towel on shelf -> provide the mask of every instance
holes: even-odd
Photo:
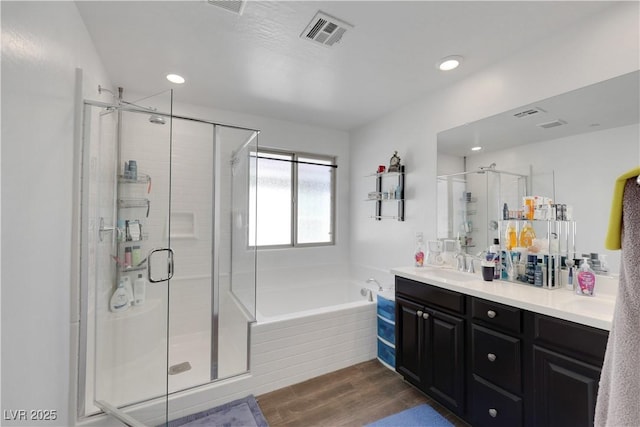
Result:
[[[612,325],[607,345],[600,381],[595,414],[595,427],[636,427],[640,426],[640,274],[640,186],[637,182],[636,176],[625,179],[621,209],[622,252],[620,278]]]
[[[628,179],[636,177],[640,174],[640,167],[633,169],[618,177],[615,183],[611,211],[607,233],[605,241],[605,249],[616,250],[621,249],[621,235],[623,196],[625,185]]]

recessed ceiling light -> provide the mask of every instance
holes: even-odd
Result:
[[[471,148],[471,151],[478,151],[482,149],[484,147],[479,146],[475,146]]]
[[[169,74],[165,77],[171,82],[177,84],[182,84],[186,81],[185,80],[182,76],[175,74]]]
[[[449,56],[442,59],[441,59],[437,65],[439,70],[443,71],[447,71],[452,70],[458,67],[461,63],[463,58],[461,56],[457,56],[453,55],[455,56]]]

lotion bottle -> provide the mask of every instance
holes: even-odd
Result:
[[[110,300],[110,311],[115,312],[119,312],[128,310],[130,303],[127,293],[124,287],[124,283],[121,281],[116,289],[113,294]]]
[[[144,304],[146,297],[146,282],[141,273],[140,273],[137,278],[134,282],[133,289],[133,293],[134,299],[133,301],[135,305],[140,305]]]
[[[120,283],[123,287],[125,291],[130,305],[133,304],[134,298],[133,293],[133,289],[131,281],[129,277],[128,276],[124,276],[123,278],[122,276]]]

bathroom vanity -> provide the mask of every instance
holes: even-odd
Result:
[[[408,381],[474,426],[535,426],[558,425],[585,426],[593,425],[598,384],[613,313],[615,294],[603,294],[592,298],[578,296],[567,290],[547,290],[502,281],[484,282],[478,276],[442,269],[406,267],[391,270],[396,277],[396,370]]]

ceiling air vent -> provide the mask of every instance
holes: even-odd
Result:
[[[546,112],[546,111],[538,107],[534,107],[526,110],[521,111],[514,114],[512,115],[517,118],[521,118],[530,116]]]
[[[244,9],[247,0],[207,0],[209,4],[216,6],[239,15],[241,15]]]
[[[567,122],[563,120],[559,119],[556,120],[544,123],[540,123],[535,126],[539,126],[538,127],[546,129],[564,125],[568,123]]]
[[[319,11],[307,26],[300,36],[301,38],[321,44],[330,47],[339,42],[347,30],[353,28],[353,26],[320,11]]]

